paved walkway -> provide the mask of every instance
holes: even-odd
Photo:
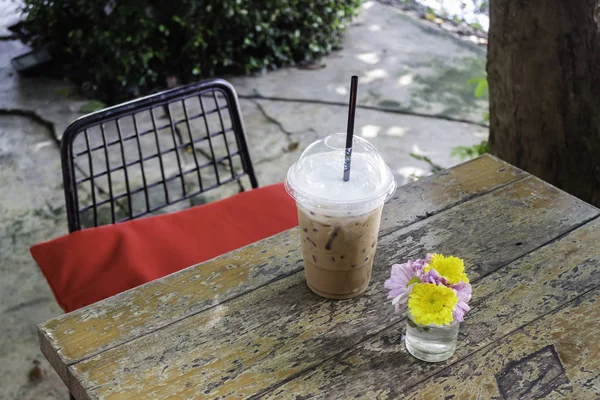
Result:
[[[400,183],[405,183],[409,174],[427,174],[428,166],[409,157],[410,152],[425,154],[446,167],[458,162],[448,155],[452,146],[476,144],[487,137],[487,130],[475,124],[454,120],[480,121],[488,102],[475,99],[466,80],[484,74],[485,56],[483,50],[451,36],[432,26],[407,16],[394,8],[374,2],[367,2],[347,33],[343,49],[322,60],[322,69],[287,68],[260,76],[230,78],[239,92],[253,158],[260,184],[280,182],[303,148],[319,136],[345,130],[349,81],[352,73],[360,76],[359,101],[356,125],[357,133],[379,147]],[[31,244],[66,233],[66,222],[57,142],[65,127],[82,113],[78,110],[88,101],[78,97],[70,83],[54,79],[18,77],[10,65],[10,59],[28,50],[17,40],[0,40],[0,198],[0,355],[0,399],[65,399],[67,395],[59,378],[49,368],[37,347],[36,324],[61,313],[28,251]],[[0,38],[10,34],[5,28],[16,19],[13,1],[0,0]]]

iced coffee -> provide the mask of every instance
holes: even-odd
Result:
[[[286,183],[287,189],[297,202],[302,250],[307,284],[312,291],[321,296],[334,299],[345,299],[354,297],[365,291],[369,283],[375,254],[383,203],[396,190],[393,176],[375,149],[363,139],[355,138],[352,177],[347,183],[342,180],[343,154],[343,134],[337,134],[313,143],[290,169]]]
[[[307,282],[312,291],[324,297],[340,299],[353,297],[363,292],[367,287],[370,279],[373,261],[375,253],[382,210],[381,206],[367,214],[356,216],[336,217],[321,215],[317,212],[308,210],[299,205],[298,210],[301,241]]]

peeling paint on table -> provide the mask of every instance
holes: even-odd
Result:
[[[567,306],[600,284],[597,270],[600,259],[600,233],[595,219],[599,210],[492,157],[487,155],[400,189],[385,209],[371,283],[364,295],[349,301],[329,301],[313,295],[304,284],[297,229],[291,230],[50,321],[39,326],[42,349],[77,399],[215,398],[264,396],[268,398],[303,398],[307,396],[341,398],[358,396],[392,398],[419,389],[419,381],[429,378],[436,383],[439,374],[473,357],[484,360],[487,348],[535,322],[541,317]],[[446,363],[426,364],[408,356],[401,341],[404,317],[392,314],[382,286],[392,263],[430,251],[452,253],[464,257],[474,284],[473,309],[461,327],[458,352]],[[525,367],[550,360],[561,351],[548,349],[523,361]],[[522,380],[517,369],[497,371],[504,383]]]

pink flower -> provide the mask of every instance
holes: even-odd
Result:
[[[431,268],[430,270],[426,272],[422,269],[417,274],[420,280],[425,283],[429,283],[441,285],[448,286],[448,281],[438,273],[435,269]]]
[[[418,259],[414,261],[413,262],[413,266],[416,271],[422,271],[426,265],[430,262],[432,255],[433,254],[427,254],[426,258],[422,259]]]
[[[425,272],[425,267],[431,261],[432,254],[427,254],[426,259],[420,259],[415,261],[415,264],[419,267],[416,270],[417,277],[424,283],[429,283],[447,286],[449,287],[447,279],[443,277],[434,269],[429,269],[429,271]]]
[[[389,290],[388,299],[393,299],[392,303],[395,307],[396,311],[399,311],[399,306],[406,303],[410,293],[414,284],[420,282],[417,276],[417,269],[422,268],[417,262],[409,261],[407,263],[401,264],[396,264],[392,266],[390,278],[386,280],[384,284],[385,288]]]
[[[470,309],[468,302],[470,301],[472,293],[472,288],[470,284],[462,281],[457,284],[450,286],[456,293],[459,300],[453,311],[453,316],[454,320],[461,322],[464,320],[464,316]]]

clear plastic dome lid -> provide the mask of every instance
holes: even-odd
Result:
[[[353,141],[350,175],[349,181],[343,180],[346,133],[337,133],[318,140],[307,147],[296,163],[292,165],[288,172],[285,185],[288,192],[295,200],[306,206],[312,206],[318,208],[344,208],[348,210],[369,208],[385,201],[391,197],[396,188],[394,177],[390,169],[383,160],[379,152],[367,140],[354,136]]]

